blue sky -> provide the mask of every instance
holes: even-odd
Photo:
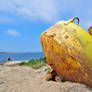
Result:
[[[70,18],[77,16],[80,18],[80,25],[83,29],[88,30],[89,26],[91,26],[92,24],[92,0],[0,0],[0,52],[4,51],[15,52],[41,52],[40,38],[40,34],[51,26],[55,24],[58,21],[63,20],[67,20]]]

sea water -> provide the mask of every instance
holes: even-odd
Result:
[[[0,53],[0,61],[6,61],[10,55],[12,61],[17,61],[24,60],[37,59],[45,57],[43,56],[45,55],[41,52],[35,52],[31,53]]]

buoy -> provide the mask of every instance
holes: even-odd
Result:
[[[43,51],[46,58],[48,62],[48,63],[51,67],[60,77],[64,77],[65,79],[70,81],[84,83],[90,86],[92,86],[92,27],[89,28],[89,33],[83,29],[79,26],[79,18],[77,17],[75,17],[67,21],[60,21],[58,22],[54,25],[45,31],[40,35],[40,39]],[[77,25],[72,22],[76,19],[78,20],[78,21]]]

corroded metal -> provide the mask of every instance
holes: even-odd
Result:
[[[68,80],[76,82],[81,82],[89,85],[92,86],[92,35],[91,35],[77,25],[72,23],[74,19],[76,19],[76,16],[75,18],[68,20],[70,21],[62,21],[58,22],[53,26],[41,34],[40,37],[42,47],[44,54],[45,55],[49,65],[53,68],[53,70],[57,72],[57,73],[60,77],[64,77],[65,80]]]

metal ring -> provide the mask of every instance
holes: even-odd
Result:
[[[65,23],[66,25],[72,22],[76,19],[78,20],[77,26],[78,24],[79,26],[79,21],[80,21],[78,17],[74,17],[74,18],[69,19],[67,23]]]

